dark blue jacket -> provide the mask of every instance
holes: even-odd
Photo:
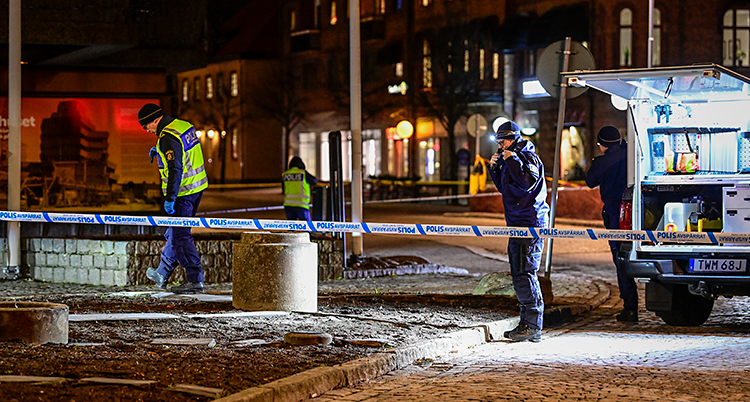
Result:
[[[517,154],[504,161],[501,154],[496,163],[488,170],[497,188],[503,195],[503,201],[507,226],[530,227],[547,227],[549,207],[546,202],[547,194],[543,163],[536,153],[533,143],[526,140],[519,140],[509,150]]]
[[[621,146],[612,146],[606,149],[604,154],[594,158],[587,173],[586,182],[587,186],[591,188],[600,187],[600,196],[604,204],[603,211],[612,217],[619,217],[619,212],[622,195],[627,186],[627,144],[623,142]]]

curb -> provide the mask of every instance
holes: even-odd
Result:
[[[518,324],[518,316],[498,321],[477,325],[430,340],[423,341],[413,345],[404,346],[331,367],[319,367],[265,384],[250,388],[216,400],[218,402],[296,402],[320,395],[335,388],[352,386],[407,366],[417,359],[440,356],[456,350],[468,348],[502,338],[504,332],[513,328]],[[599,281],[594,281],[599,290],[596,296],[590,299],[584,304],[556,307],[544,312],[544,322],[550,325],[556,325],[577,315],[595,309],[610,297],[610,290],[606,283]]]

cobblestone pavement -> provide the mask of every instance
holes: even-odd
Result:
[[[615,285],[610,285],[614,296],[590,314],[562,327],[545,330],[542,343],[520,343],[494,342],[432,359],[416,361],[411,366],[355,387],[334,390],[312,399],[317,402],[382,401],[549,401],[572,400],[599,401],[672,400],[687,401],[722,400],[750,400],[750,378],[746,375],[750,369],[750,327],[746,323],[748,312],[739,310],[748,305],[746,300],[718,300],[716,308],[717,312],[705,326],[694,328],[677,328],[664,325],[659,318],[642,307],[638,323],[619,323],[612,318],[622,307]],[[730,312],[739,312],[739,321],[725,321]]]

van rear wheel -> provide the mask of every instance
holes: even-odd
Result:
[[[666,324],[674,326],[700,326],[707,320],[711,313],[714,303],[713,299],[703,297],[691,294],[688,290],[688,285],[674,285],[672,291],[672,306],[671,310],[660,310],[656,311],[656,315],[660,317]]]

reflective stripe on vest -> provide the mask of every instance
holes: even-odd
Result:
[[[189,122],[176,119],[162,130],[159,142],[164,135],[172,135],[179,139],[183,152],[182,163],[183,161],[183,170],[179,190],[177,196],[184,196],[196,193],[205,190],[208,186],[207,174],[205,168],[202,150],[199,140],[195,134],[195,129]],[[157,151],[159,155],[159,168],[162,184],[162,191],[165,197],[167,193],[168,173],[165,154],[161,150],[160,144],[157,142]]]
[[[309,210],[311,206],[310,202],[311,196],[309,183],[305,179],[306,175],[304,169],[292,168],[283,173],[282,177],[284,189],[284,206],[305,208]]]

